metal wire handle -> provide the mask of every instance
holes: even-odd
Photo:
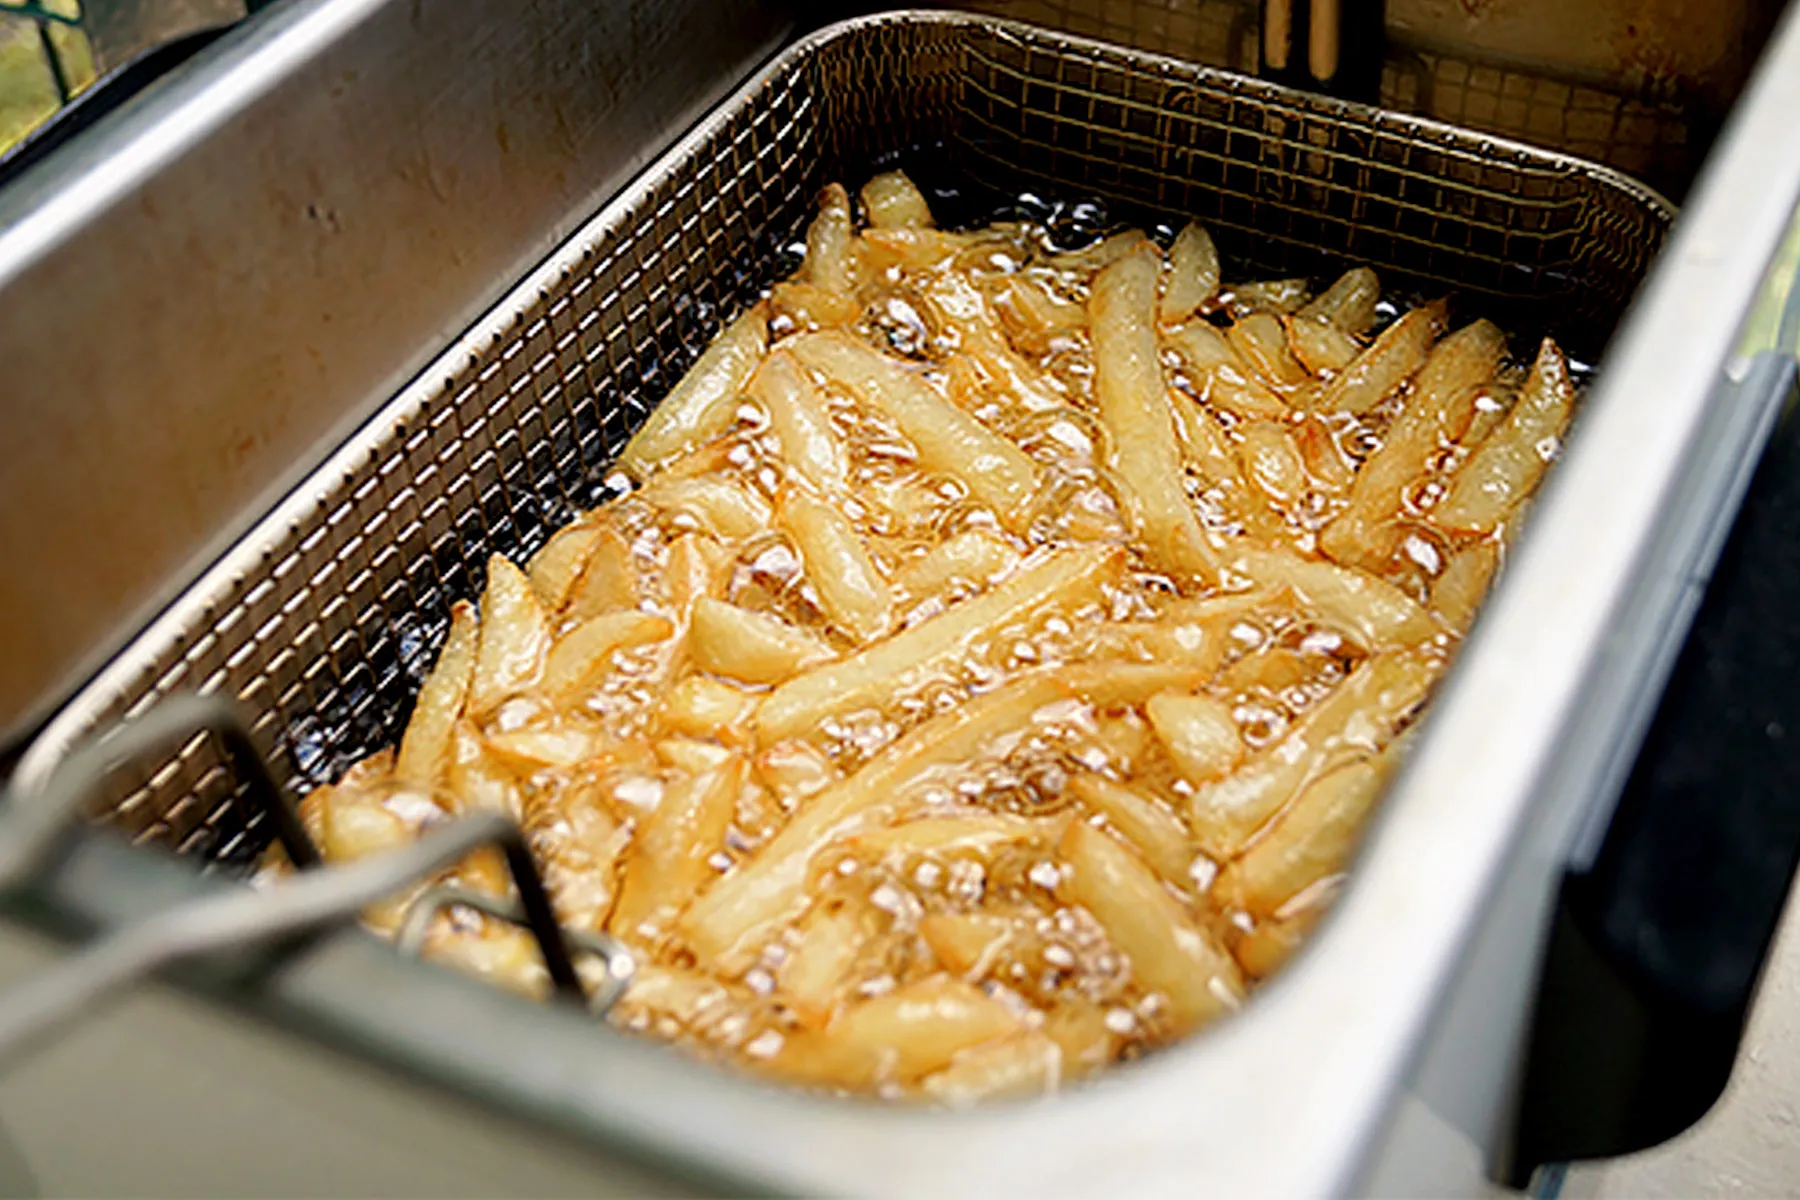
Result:
[[[0,997],[0,1064],[130,982],[175,963],[275,942],[353,917],[363,908],[485,846],[500,848],[512,876],[517,901],[446,887],[429,888],[408,908],[400,948],[415,953],[436,913],[448,905],[465,905],[526,927],[533,935],[557,996],[587,1006],[589,998],[537,867],[515,822],[500,813],[478,812],[428,832],[408,846],[341,866],[327,867],[248,733],[233,701],[219,696],[180,695],[72,751],[37,789],[9,791],[0,822],[0,890],[15,889],[46,868],[67,844],[81,806],[118,766],[197,733],[210,732],[221,739],[252,799],[270,819],[275,835],[301,874],[269,890],[235,890],[181,904],[104,938]],[[630,975],[630,957],[621,945],[598,935],[587,935],[579,944],[604,960],[610,984],[590,1004],[602,1012],[617,999]]]

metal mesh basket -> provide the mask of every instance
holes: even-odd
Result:
[[[476,594],[489,551],[528,556],[555,527],[605,496],[612,454],[726,319],[788,270],[818,187],[898,162],[928,183],[943,211],[985,222],[1024,193],[1099,201],[1114,219],[1147,224],[1196,217],[1211,224],[1233,274],[1326,274],[1353,262],[1375,265],[1391,288],[1456,295],[1519,334],[1552,327],[1578,355],[1598,355],[1656,250],[1671,213],[1655,195],[1608,171],[1575,161],[1129,51],[971,16],[899,14],[840,25],[770,68],[594,219],[209,571],[55,720],[20,769],[38,772],[77,739],[178,689],[239,695],[283,785],[298,795],[399,735],[455,599]],[[211,738],[202,735],[167,760],[122,773],[98,816],[136,839],[229,864],[248,861],[266,840]]]

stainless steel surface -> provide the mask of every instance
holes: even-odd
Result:
[[[718,325],[778,274],[818,184],[897,159],[981,210],[979,186],[1103,197],[1121,220],[1199,216],[1241,270],[1320,274],[1349,261],[1371,261],[1395,287],[1455,292],[1520,333],[1553,327],[1584,354],[1599,354],[1646,266],[1668,217],[1655,195],[1603,169],[1425,123],[1308,98],[1156,57],[969,18],[919,14],[866,19],[808,39],[779,58],[519,286],[196,584],[56,720],[19,769],[27,778],[108,717],[140,710],[175,687],[233,690],[258,714],[257,732],[299,790],[394,736],[453,598],[473,593],[487,551],[530,552],[565,515],[601,495],[610,452]],[[1647,383],[1615,356],[1558,474],[1608,472],[1613,488],[1594,513],[1568,502],[1587,482],[1552,486],[1494,616],[1485,618],[1338,912],[1316,943],[1239,1018],[1046,1105],[999,1105],[957,1117],[818,1100],[718,1074],[663,1049],[495,1000],[478,1037],[458,1023],[462,1002],[399,1009],[368,1000],[406,988],[432,996],[452,982],[350,943],[329,948],[362,976],[317,962],[286,973],[278,996],[319,1028],[553,1122],[687,1162],[808,1192],[1079,1191],[1317,1193],[1348,1187],[1386,1113],[1516,835],[1533,824],[1534,789],[1605,627],[1606,604],[1632,588],[1642,548],[1729,342],[1713,322],[1685,347],[1684,374],[1657,402],[1689,435],[1619,480]],[[122,784],[110,817],[136,838],[241,863],[260,843],[208,745]],[[52,892],[104,924],[139,886],[92,866]],[[1697,281],[1733,328],[1756,281],[1706,276]],[[1675,314],[1652,305],[1668,354]],[[1545,642],[1574,650],[1543,662]]]
[[[779,0],[552,0],[520,6],[466,0],[291,0],[273,7],[0,197],[0,428],[0,563],[0,627],[8,631],[0,664],[0,745],[27,731],[347,434],[773,48],[790,23]]]

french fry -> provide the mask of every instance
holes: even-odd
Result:
[[[572,585],[566,604],[566,614],[580,621],[608,612],[634,608],[640,603],[641,582],[629,546],[610,521],[595,524],[595,540],[588,553],[582,572]]]
[[[1164,692],[1150,698],[1144,707],[1153,731],[1179,773],[1191,783],[1204,784],[1227,774],[1240,762],[1244,754],[1244,746],[1230,706],[1210,696],[1172,692]]]
[[[1000,534],[975,527],[955,535],[908,564],[897,573],[893,585],[906,604],[937,596],[958,583],[979,588],[1015,568],[1021,556]]]
[[[1213,639],[1192,650],[1183,646],[1179,655],[1171,655],[1169,660],[1152,663],[1097,662],[1061,668],[1058,673],[1065,686],[1073,693],[1101,711],[1144,703],[1152,697],[1168,690],[1198,686],[1215,670],[1225,648],[1222,640]]]
[[[840,780],[843,776],[829,758],[811,742],[796,740],[776,744],[766,749],[754,759],[753,769],[758,779],[781,796],[797,800],[812,796]]]
[[[576,723],[553,721],[489,733],[487,740],[489,748],[498,757],[516,770],[530,772],[545,768],[572,768],[597,756],[605,749],[605,739],[595,730]]]
[[[1218,553],[1208,539],[1185,492],[1169,402],[1165,396],[1153,322],[1159,259],[1152,248],[1124,256],[1100,273],[1090,298],[1094,348],[1095,390],[1103,421],[1113,441],[1113,462],[1131,524],[1150,558],[1163,568],[1210,582],[1218,577]]]
[[[1266,540],[1282,538],[1285,525],[1280,514],[1260,489],[1253,488],[1245,477],[1235,448],[1211,415],[1181,395],[1170,393],[1169,404],[1174,414],[1178,442],[1183,460],[1218,496],[1227,514],[1241,523],[1245,532]]]
[[[1006,523],[1019,522],[1039,484],[1039,470],[1023,452],[941,398],[905,367],[859,342],[838,333],[819,333],[796,339],[791,350],[807,366],[843,384],[861,402],[892,419],[915,448],[925,469],[955,478]]]
[[[783,462],[825,495],[837,497],[848,493],[849,467],[844,447],[832,429],[826,405],[816,388],[787,353],[779,350],[769,356],[749,383],[749,395],[764,408],[781,448]]]
[[[1082,276],[1091,276],[1129,256],[1154,249],[1144,234],[1136,230],[1128,230],[1109,235],[1081,249],[1053,254],[1048,263],[1056,271]]]
[[[1498,427],[1456,474],[1443,500],[1431,512],[1431,519],[1442,528],[1459,532],[1487,534],[1498,528],[1537,486],[1572,415],[1575,392],[1564,355],[1552,340],[1545,339],[1515,405]]]
[[[1161,324],[1173,325],[1187,320],[1217,292],[1220,279],[1220,264],[1216,248],[1209,234],[1200,225],[1190,222],[1182,228],[1171,245],[1157,312]]]
[[[601,536],[601,529],[590,523],[577,523],[558,531],[530,560],[526,572],[546,612],[554,614],[563,607]]]
[[[1355,761],[1324,774],[1306,786],[1245,853],[1221,872],[1214,886],[1215,894],[1261,919],[1273,916],[1294,896],[1344,867],[1367,817],[1392,770],[1388,754],[1373,758]]]
[[[811,733],[826,719],[859,708],[883,704],[965,658],[973,641],[1044,611],[1069,611],[1088,601],[1120,569],[1120,554],[1113,548],[1081,548],[1059,550],[1020,570],[989,591],[842,660],[814,667],[781,684],[759,707],[754,721],[762,744]]]
[[[959,274],[948,273],[934,280],[927,293],[948,324],[957,332],[963,357],[957,361],[970,363],[999,389],[1028,411],[1041,412],[1059,407],[1064,402],[1039,372],[1008,345],[989,315],[981,293]]]
[[[659,713],[662,726],[673,732],[693,737],[713,737],[734,743],[740,740],[738,726],[753,710],[755,697],[728,684],[701,676],[689,676],[673,686],[665,695]]]
[[[1351,365],[1362,348],[1359,342],[1330,321],[1297,315],[1286,321],[1289,348],[1294,359],[1313,375],[1318,376],[1336,374]]]
[[[1257,923],[1254,929],[1239,938],[1233,948],[1234,955],[1246,974],[1254,979],[1267,978],[1284,966],[1310,933],[1323,913],[1322,907],[1289,918],[1265,920]]]
[[[654,481],[638,494],[643,500],[674,516],[687,518],[718,538],[729,541],[751,537],[770,528],[774,516],[769,503],[752,489],[725,478],[703,477]]]
[[[500,812],[518,819],[524,812],[523,800],[515,773],[501,765],[490,752],[486,742],[471,722],[459,721],[452,735],[450,758],[445,777],[445,787],[456,799],[462,812],[479,811]]]
[[[489,557],[487,582],[482,597],[478,648],[470,679],[466,707],[471,716],[482,717],[492,712],[504,699],[536,681],[549,640],[549,622],[525,574],[498,553]]]
[[[721,768],[671,784],[657,807],[645,820],[636,837],[610,927],[617,934],[635,940],[656,940],[715,871],[708,860],[721,850],[743,775],[743,760],[736,758]]]
[[[1082,1001],[1066,1002],[1047,1015],[1042,1027],[1044,1034],[1057,1043],[1061,1053],[1060,1069],[1063,1080],[1068,1081],[1110,1064],[1116,1056],[1119,1038],[1107,1025],[1105,1013],[1096,1005]]]
[[[1260,313],[1278,316],[1290,314],[1305,304],[1310,294],[1308,281],[1299,277],[1246,283],[1233,286],[1227,294],[1230,308],[1239,315]]]
[[[1240,418],[1282,420],[1289,412],[1288,404],[1272,390],[1257,379],[1252,368],[1218,330],[1203,320],[1197,320],[1167,332],[1165,336],[1168,345],[1175,350],[1190,381],[1203,401]]]
[[[794,281],[776,284],[771,290],[769,301],[769,320],[772,333],[781,336],[796,329],[808,331],[838,327],[851,324],[861,317],[863,310],[855,296],[848,292],[832,290],[812,283]]]
[[[1233,567],[1264,587],[1287,587],[1324,621],[1369,649],[1416,644],[1434,636],[1440,628],[1425,609],[1392,584],[1355,569],[1306,558],[1285,550],[1246,549],[1238,551]]]
[[[1300,455],[1285,426],[1271,421],[1247,422],[1240,431],[1241,442],[1239,450],[1246,477],[1271,498],[1283,504],[1292,505],[1303,499],[1310,489],[1310,479]]]
[[[949,1065],[922,1080],[919,1090],[932,1099],[953,1108],[967,1107],[988,1099],[1053,1091],[1060,1081],[1062,1052],[1058,1043],[1039,1031],[1026,1031],[1019,1034],[972,1046],[957,1053]]]
[[[1291,437],[1308,474],[1315,483],[1328,493],[1340,493],[1350,487],[1354,480],[1354,470],[1326,424],[1316,415],[1305,416],[1292,426]]]
[[[803,1023],[817,1028],[825,1025],[836,1012],[863,950],[879,932],[878,913],[865,903],[856,901],[839,904],[822,903],[814,906],[798,927],[798,940],[780,970],[778,978],[786,1002]]]
[[[557,638],[546,655],[541,683],[545,692],[561,701],[571,700],[590,687],[605,673],[612,655],[619,651],[667,639],[674,633],[674,626],[665,618],[641,611],[608,612],[584,621]]]
[[[1070,789],[1081,803],[1104,818],[1144,859],[1167,882],[1184,889],[1192,886],[1191,867],[1196,856],[1188,843],[1187,828],[1171,809],[1159,800],[1136,789],[1094,774],[1081,774],[1071,780]]]
[[[735,319],[701,356],[635,434],[618,460],[618,468],[641,480],[649,477],[662,463],[725,432],[735,419],[737,397],[767,349],[766,309],[757,304]]]
[[[766,685],[781,683],[806,667],[831,660],[836,654],[820,639],[773,616],[746,610],[708,597],[696,601],[691,614],[687,649],[700,669],[745,683]]]
[[[436,663],[422,686],[396,757],[394,775],[400,782],[427,789],[437,781],[447,764],[452,734],[468,693],[478,642],[478,624],[474,608],[462,600],[452,606],[451,622]]]
[[[619,864],[630,839],[630,830],[605,807],[592,785],[553,792],[540,791],[526,811],[524,824],[534,858],[540,865],[561,921],[572,929],[595,931],[603,928],[617,894]]]
[[[801,555],[809,579],[826,614],[834,626],[861,644],[883,637],[893,623],[893,592],[870,556],[862,540],[840,510],[796,488],[783,494],[780,511],[781,525]]]
[[[1063,822],[1055,819],[1044,820],[993,813],[963,816],[930,816],[864,832],[847,839],[851,851],[876,863],[890,859],[902,862],[924,856],[969,856],[988,861],[1005,849],[1036,843],[1052,843],[1060,833]]]
[[[682,736],[660,739],[653,747],[656,758],[665,765],[690,774],[701,774],[724,765],[732,758],[734,752],[715,742]]]
[[[728,971],[747,967],[759,938],[804,905],[811,862],[824,848],[856,832],[871,816],[900,802],[907,790],[943,767],[973,762],[994,739],[1024,729],[1035,711],[1068,695],[1066,687],[1050,673],[1024,676],[920,725],[848,778],[817,794],[759,854],[710,886],[686,913],[683,924],[690,947]]]
[[[872,1052],[882,1060],[884,1073],[901,1081],[912,1081],[948,1065],[961,1051],[1024,1029],[1023,1017],[964,981],[941,975],[928,977],[868,1000],[842,1013],[830,1026],[830,1037],[835,1041]]]
[[[903,171],[892,171],[872,177],[861,189],[860,197],[870,225],[876,228],[931,228],[934,224],[932,213],[924,196]]]
[[[1339,686],[1304,715],[1281,740],[1268,747],[1232,775],[1195,791],[1189,806],[1190,824],[1200,848],[1214,858],[1231,858],[1311,779],[1351,759],[1376,753],[1423,700],[1439,671],[1431,661],[1416,654],[1399,653],[1374,656],[1363,663]]]
[[[1468,632],[1501,559],[1501,546],[1493,540],[1483,540],[1466,546],[1451,556],[1431,589],[1430,609],[1446,627],[1460,634]]]
[[[1149,990],[1163,994],[1173,1026],[1186,1031],[1239,1007],[1244,989],[1236,962],[1192,919],[1145,864],[1111,836],[1079,821],[1071,823],[1065,833],[1061,849],[1066,866],[1058,887],[1059,898],[1087,909],[1104,928],[1114,946],[1128,958],[1133,975]]]
[[[953,973],[968,978],[978,977],[990,969],[1007,942],[1018,931],[1018,918],[1011,916],[985,912],[972,913],[934,913],[919,919],[919,933],[939,963]]]
[[[1041,338],[1086,328],[1087,314],[1084,306],[1057,293],[1044,281],[1029,275],[1016,275],[1008,277],[995,298],[995,305],[999,315],[1017,335]]]
[[[1364,266],[1348,270],[1328,288],[1303,306],[1295,315],[1301,319],[1329,322],[1345,333],[1359,336],[1367,333],[1375,321],[1380,294],[1379,279],[1374,271]]]
[[[1280,392],[1290,394],[1311,383],[1309,373],[1294,357],[1288,346],[1287,332],[1278,318],[1264,311],[1246,317],[1232,325],[1226,332],[1226,339],[1263,382]]]
[[[828,291],[851,293],[855,291],[857,279],[857,246],[848,193],[841,185],[832,182],[820,192],[817,212],[806,233],[806,251],[801,273],[801,280]]]
[[[917,271],[928,271],[942,266],[948,260],[976,243],[976,235],[921,228],[887,228],[871,227],[863,231],[860,237],[866,258],[871,268],[878,271],[891,266],[898,266]]]
[[[1358,470],[1350,491],[1348,507],[1323,529],[1319,543],[1326,553],[1341,562],[1372,567],[1384,558],[1378,530],[1399,512],[1407,487],[1426,474],[1430,459],[1462,435],[1473,416],[1477,389],[1491,379],[1504,350],[1504,336],[1488,321],[1478,321],[1439,341],[1418,374],[1410,397],[1378,449]]]
[[[1423,365],[1433,342],[1444,323],[1445,307],[1440,302],[1411,310],[1385,329],[1368,347],[1323,390],[1313,406],[1317,411],[1362,414],[1374,408]]]

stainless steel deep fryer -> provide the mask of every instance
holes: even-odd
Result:
[[[945,14],[891,14],[832,27],[783,53],[537,269],[211,568],[53,721],[19,767],[20,782],[39,780],[81,739],[185,689],[238,695],[282,786],[297,794],[398,735],[454,599],[475,593],[487,553],[528,554],[561,522],[605,494],[611,454],[722,323],[783,272],[818,186],[897,163],[915,172],[949,214],[984,220],[1023,198],[1103,200],[1109,219],[1144,224],[1196,216],[1211,225],[1235,274],[1324,274],[1350,262],[1375,265],[1391,289],[1454,294],[1520,336],[1553,328],[1580,357],[1599,357],[1661,242],[1671,210],[1649,190],[1607,169],[1435,124],[1304,96],[1185,63],[1004,23]],[[482,1093],[519,1113],[744,1181],[810,1190],[910,1191],[937,1185],[1088,1188],[1127,1168],[1143,1187],[1346,1187],[1369,1152],[1398,1070],[1428,1016],[1413,976],[1384,1013],[1369,939],[1404,928],[1394,902],[1409,889],[1394,847],[1450,848],[1444,794],[1423,795],[1412,771],[1365,872],[1314,949],[1237,1021],[1053,1103],[949,1118],[814,1100],[716,1074],[670,1053],[501,996],[471,1001],[468,984],[351,935],[273,1008],[364,1050]],[[141,841],[226,867],[249,863],[268,837],[213,738],[200,734],[169,759],[121,769],[95,817]],[[129,914],[148,873],[159,897],[217,886],[98,842],[37,901],[77,924],[110,925]],[[1467,717],[1495,676],[1486,623],[1469,655],[1488,666],[1478,682],[1459,670],[1443,705]],[[1468,930],[1467,892],[1412,900],[1456,909],[1434,937]],[[1444,715],[1427,723],[1424,776],[1443,771]],[[1440,982],[1451,965],[1436,943],[1420,948]],[[1491,835],[1518,813],[1499,805],[1482,817]],[[1568,510],[1553,485],[1542,523]],[[1427,883],[1455,858],[1447,853],[1418,877]],[[1537,534],[1527,536],[1519,573],[1529,572]]]

